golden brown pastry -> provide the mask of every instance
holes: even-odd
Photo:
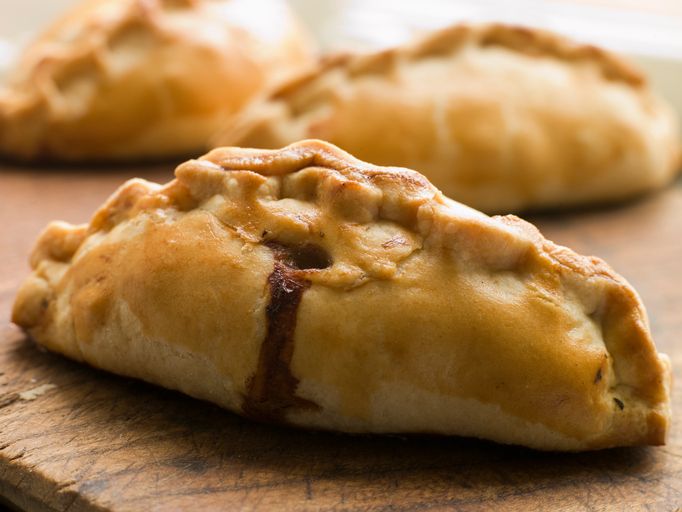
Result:
[[[175,180],[163,186],[137,179],[123,185],[95,214],[88,225],[49,224],[30,256],[33,272],[19,290],[12,319],[47,348],[107,370],[176,389],[262,421],[350,432],[436,433],[471,436],[553,450],[586,450],[613,446],[664,443],[669,420],[668,359],[655,351],[643,305],[629,284],[600,259],[580,256],[543,238],[533,226],[513,216],[493,218],[448,199],[416,171],[367,165],[325,142],[304,141],[278,151],[222,148],[177,167]]]
[[[313,63],[311,42],[283,0],[90,0],[79,5],[40,36],[23,54],[6,90],[0,93],[0,154],[21,160],[46,159],[69,161],[135,160],[164,158],[204,151],[218,126],[266,88]]]
[[[639,72],[613,55],[594,47],[577,44],[548,32],[502,25],[457,26],[433,33],[417,43],[369,55],[348,55],[330,59],[313,72],[292,81],[242,113],[214,139],[218,145],[275,148],[309,137],[327,140],[359,157],[377,164],[406,166],[420,171],[448,196],[487,212],[505,212],[620,200],[661,186],[671,181],[680,163],[680,133],[670,107],[652,92]]]

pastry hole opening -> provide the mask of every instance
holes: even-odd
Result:
[[[300,245],[288,245],[277,242],[271,241],[266,243],[275,253],[278,258],[289,267],[300,270],[319,270],[329,268],[333,263],[331,256],[324,248],[316,244],[308,243]]]
[[[299,269],[303,270],[310,269],[324,269],[330,267],[332,264],[332,259],[328,252],[323,248],[315,244],[306,244],[301,246],[295,247],[291,254],[294,265]]]

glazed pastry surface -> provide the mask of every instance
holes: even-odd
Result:
[[[369,165],[322,141],[304,141],[276,151],[222,147],[176,168],[176,179],[163,186],[137,179],[125,183],[83,226],[52,222],[39,238],[31,257],[32,272],[17,295],[12,319],[45,347],[96,367],[182,391],[257,420],[345,432],[424,433],[472,436],[548,450],[586,450],[617,446],[664,443],[669,422],[669,365],[666,357],[656,352],[643,305],[632,287],[600,259],[578,255],[543,238],[533,226],[514,216],[490,217],[445,197],[421,175],[411,170]]]

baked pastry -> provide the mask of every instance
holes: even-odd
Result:
[[[46,348],[104,369],[182,391],[258,420],[349,432],[423,432],[472,436],[552,450],[586,450],[613,446],[664,443],[669,420],[669,367],[666,357],[657,354],[649,332],[645,311],[635,291],[603,261],[578,255],[543,238],[533,226],[513,216],[493,218],[448,199],[416,171],[367,165],[323,141],[304,141],[278,151],[222,148],[177,167],[175,180],[163,186],[137,179],[127,182],[95,214],[88,225],[50,224],[40,237],[30,259],[33,272],[18,291],[12,319]]]
[[[328,140],[361,159],[382,165],[397,165],[419,170],[449,197],[489,213],[560,207],[619,200],[662,186],[670,181],[680,165],[680,133],[670,107],[652,92],[642,75],[629,64],[604,50],[571,42],[551,32],[494,24],[473,26],[456,26],[433,33],[419,42],[369,55],[346,55],[328,59],[314,71],[287,83],[231,120],[215,139],[215,144],[265,148],[276,148],[307,137]]]
[[[24,53],[10,78],[9,86],[0,94],[0,154],[19,160],[46,159],[68,161],[95,161],[159,159],[190,155],[207,149],[209,138],[222,123],[258,94],[294,73],[312,65],[315,59],[310,40],[283,0],[89,0],[81,4],[43,33]]]

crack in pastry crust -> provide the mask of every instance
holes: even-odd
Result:
[[[257,369],[247,384],[247,391],[242,408],[245,415],[260,421],[273,422],[282,422],[286,420],[286,413],[293,408],[320,409],[314,402],[296,396],[296,391],[299,381],[292,373],[290,367],[294,349],[294,338],[298,309],[303,293],[310,287],[311,282],[305,278],[307,268],[318,268],[321,264],[328,266],[319,255],[319,251],[303,248],[300,252],[273,242],[267,242],[275,257],[274,268],[268,279],[270,294],[270,301],[266,309],[267,333],[261,345]],[[304,265],[296,265],[297,260]],[[305,254],[313,255],[306,259]]]
[[[467,435],[546,449],[576,450],[664,442],[669,422],[669,363],[655,349],[642,303],[630,285],[601,260],[578,255],[545,239],[533,226],[515,217],[490,217],[446,198],[415,171],[369,165],[322,141],[304,141],[276,151],[222,148],[177,167],[175,180],[163,186],[135,180],[124,185],[96,213],[87,227],[52,223],[37,242],[31,260],[34,271],[18,292],[12,318],[42,345],[92,365],[173,388],[261,420],[352,432],[426,432]]]

